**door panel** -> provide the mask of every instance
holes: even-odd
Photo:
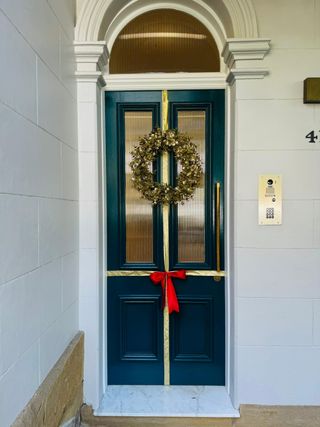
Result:
[[[160,125],[162,91],[145,92],[106,92],[107,235],[107,261],[109,277],[107,281],[108,384],[163,384],[165,367],[164,358],[164,335],[161,286],[155,286],[148,277],[149,271],[164,271],[162,206],[152,207],[150,202],[143,200],[131,184],[130,151],[138,143],[138,139]],[[206,274],[217,269],[215,209],[215,182],[221,182],[221,205],[220,242],[223,268],[223,196],[224,160],[224,90],[205,91],[169,91],[169,127],[177,129],[190,135],[197,148],[203,162],[204,177],[192,200],[182,205],[170,207],[169,248],[170,270],[184,269],[195,270],[196,277],[187,274],[187,280],[173,280],[180,306],[180,312],[170,315],[170,384],[192,385],[224,385],[224,279],[217,282]],[[175,185],[179,167],[170,153],[170,184]],[[161,182],[161,158],[152,165],[157,180]]]
[[[161,294],[158,288],[153,285],[148,277],[109,277],[108,282],[108,313],[107,317],[108,329],[108,384],[163,384],[163,322],[161,306]]]
[[[178,281],[175,285],[180,307],[180,313],[173,313],[170,317],[170,345],[171,351],[170,366],[171,384],[184,385],[224,385],[225,381],[224,364],[225,351],[224,340],[224,290],[223,281],[216,283],[212,277],[189,277],[186,281]]]

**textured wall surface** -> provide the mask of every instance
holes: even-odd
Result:
[[[0,358],[0,424],[6,426],[11,423],[33,395],[78,329],[78,205],[76,95],[76,88],[73,76],[74,70],[73,43],[74,12],[72,2],[59,0],[0,0],[0,48],[1,68],[0,91]]]
[[[264,80],[238,81],[236,85],[235,146],[235,272],[237,347],[237,372],[238,402],[249,403],[289,405],[320,404],[320,213],[320,126],[320,105],[303,105],[303,80],[307,77],[318,76],[320,67],[320,0],[253,0],[259,24],[260,36],[271,38],[272,48],[262,64],[271,71]],[[283,224],[279,226],[259,226],[257,203],[258,174],[279,173],[283,178]],[[317,143],[311,145],[304,136],[313,129],[319,137]]]

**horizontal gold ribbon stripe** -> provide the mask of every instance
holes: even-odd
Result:
[[[122,277],[143,276],[148,276],[154,272],[155,271],[141,270],[116,270],[112,271],[107,271],[106,274],[107,277]],[[225,277],[227,272],[223,271],[218,272],[213,270],[189,270],[187,271],[186,272],[187,276],[197,276],[218,277]]]

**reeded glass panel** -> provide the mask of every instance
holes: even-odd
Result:
[[[121,31],[112,48],[110,60],[110,73],[134,73],[157,72],[220,72],[220,60],[217,46],[211,34],[204,25],[192,16],[176,10],[160,9],[143,14],[134,19]]]
[[[129,164],[131,160],[130,153],[138,141],[138,138],[148,133],[152,130],[152,112],[142,111],[127,111],[125,114],[125,156],[126,178],[125,209],[126,207],[126,263],[144,263],[153,261],[153,211],[151,203],[146,200],[142,199],[138,191],[133,188],[131,178],[132,174]]]
[[[178,262],[205,262],[205,194],[204,179],[202,179],[200,187],[195,192],[194,197],[183,205],[178,205],[177,211],[178,213]],[[193,142],[197,145],[197,148],[202,160],[204,173],[205,171],[205,133],[206,111],[178,111],[178,127],[179,131],[186,133],[191,137]]]

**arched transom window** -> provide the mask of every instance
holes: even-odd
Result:
[[[159,72],[220,72],[220,61],[218,48],[211,34],[203,24],[190,15],[179,11],[168,9],[161,9],[142,14],[125,26],[118,36],[112,48],[110,60],[110,74]]]

